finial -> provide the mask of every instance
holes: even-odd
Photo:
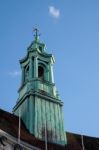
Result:
[[[39,39],[40,34],[38,34],[39,32],[40,31],[36,28],[34,28],[33,31],[35,34],[34,33],[35,41],[38,41]]]

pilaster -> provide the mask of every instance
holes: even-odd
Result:
[[[21,80],[22,84],[22,86],[25,80],[25,70],[23,66],[22,69],[22,82]]]
[[[34,58],[34,78],[37,78],[38,76],[38,57],[36,55]]]
[[[32,75],[33,72],[33,65],[32,61],[33,61],[31,56],[29,66],[29,76],[31,80],[33,76],[33,73]]]

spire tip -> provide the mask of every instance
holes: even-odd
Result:
[[[35,41],[38,41],[39,40],[39,36],[40,36],[38,28],[34,28],[33,31],[34,33]]]

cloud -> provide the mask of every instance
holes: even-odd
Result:
[[[57,19],[60,17],[60,10],[56,8],[53,6],[49,6],[49,14],[53,17]]]
[[[16,70],[8,73],[10,75],[8,76],[15,77],[20,76],[21,75],[21,71]]]

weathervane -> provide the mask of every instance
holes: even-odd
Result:
[[[40,34],[39,35],[39,30],[36,28],[34,28],[33,31],[35,33],[34,35],[36,42],[39,38]]]

